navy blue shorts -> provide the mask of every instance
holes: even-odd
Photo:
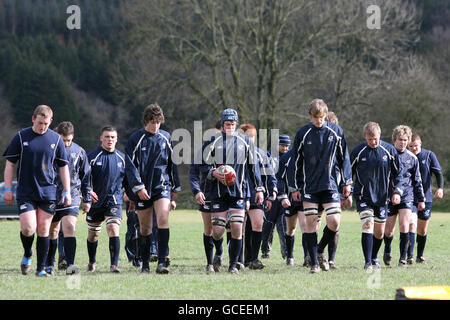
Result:
[[[245,199],[234,197],[232,197],[227,195],[223,197],[218,199],[211,200],[211,212],[222,212],[233,209],[240,210],[245,210],[246,206],[246,202]]]
[[[59,222],[65,216],[71,215],[72,216],[78,217],[79,207],[79,206],[62,207],[58,206],[57,206],[55,210],[55,214],[52,220],[52,222]]]
[[[211,201],[209,201],[205,200],[205,204],[203,205],[199,205],[198,211],[199,210],[201,212],[210,213],[211,211]]]
[[[397,205],[392,205],[392,203],[389,203],[388,210],[388,216],[392,216],[397,215],[400,209],[408,209],[412,210],[413,208],[413,203],[411,202],[403,203],[403,202]]]
[[[171,197],[170,192],[167,190],[157,190],[159,191],[151,194],[151,199],[149,200],[140,200],[136,202],[136,210],[144,210],[153,206],[153,203],[158,200],[164,198],[170,199]]]
[[[317,193],[312,194],[302,193],[302,197],[301,201],[303,202],[307,202],[321,204],[329,203],[340,202],[340,195],[338,191],[325,190]]]
[[[115,205],[115,206],[104,208],[106,207],[92,208],[90,210],[86,216],[86,220],[88,223],[91,222],[103,222],[105,219],[105,217],[113,217],[117,218],[122,219],[122,205]]]
[[[25,212],[36,210],[39,208],[44,211],[52,215],[55,215],[56,201],[20,201],[20,200],[16,203],[18,203],[19,215]]]
[[[388,205],[380,206],[372,205],[374,204],[364,201],[356,200],[356,208],[358,213],[363,212],[361,211],[371,210],[373,213],[376,220],[381,223],[385,221],[387,217],[388,209]]]
[[[430,219],[431,215],[432,207],[432,202],[425,202],[425,206],[424,210],[420,211],[418,211],[417,207],[417,203],[413,204],[412,211],[417,213],[418,219],[422,220],[426,220]]]
[[[301,201],[299,202],[294,201],[291,199],[290,198],[291,205],[289,208],[285,209],[283,207],[284,213],[285,215],[289,217],[294,215],[298,213],[299,211],[303,211],[303,206]]]

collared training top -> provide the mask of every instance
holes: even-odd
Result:
[[[90,181],[91,169],[87,155],[83,148],[74,142],[66,149],[69,162],[70,182],[72,202],[71,206],[79,206],[81,202],[81,197],[83,198],[83,202],[91,202],[91,197],[90,192],[91,188]],[[63,187],[59,174],[57,180],[57,191],[58,197],[61,197],[63,191]]]
[[[91,168],[91,182],[92,190],[98,195],[98,201],[92,204],[92,208],[98,208],[103,207],[108,208],[117,205],[121,205],[123,202],[123,182],[125,175],[125,155],[117,149],[112,152],[106,150],[99,146],[88,154],[88,158]]]
[[[58,167],[62,167],[68,165],[68,160],[63,141],[60,135],[49,128],[44,134],[38,134],[33,131],[32,127],[28,127],[18,132],[13,138],[3,155],[9,161],[13,163],[18,163],[17,170],[17,176],[18,184],[16,196],[18,202],[29,201],[53,201],[57,200],[57,189],[56,180],[58,172]]]
[[[360,144],[353,149],[350,156],[351,160],[353,174],[355,177],[353,192],[355,199],[362,201],[367,201],[377,206],[385,206],[388,202],[393,192],[403,195],[403,188],[400,170],[400,162],[397,150],[390,144],[380,140],[378,147],[372,148],[365,142]]]
[[[131,200],[138,201],[137,192],[142,189],[146,189],[150,197],[153,191],[160,189],[176,192],[181,191],[181,185],[178,176],[177,168],[173,161],[173,153],[171,135],[167,132],[160,129],[154,134],[147,131],[143,128],[133,133],[128,139],[126,147],[126,171],[127,189],[127,193]]]
[[[338,191],[339,182],[335,174],[339,172],[344,185],[350,185],[352,181],[351,166],[345,138],[342,128],[336,124],[329,122],[325,122],[322,127],[318,128],[311,122],[299,129],[295,137],[293,148],[294,152],[293,159],[290,163],[288,169],[291,172],[288,174],[290,191],[300,190],[304,193],[317,193],[323,191]]]
[[[436,155],[432,151],[422,148],[420,153],[416,155],[418,159],[424,193],[425,193],[425,202],[432,202],[433,195],[432,190],[432,173],[434,173],[438,181],[438,188],[443,188],[442,169],[437,159]]]
[[[259,165],[257,163],[255,148],[249,137],[245,135],[235,132],[231,135],[227,135],[223,132],[219,132],[208,141],[203,144],[202,149],[202,161],[204,165],[208,166],[208,179],[212,180],[211,193],[211,199],[217,199],[227,195],[244,199],[249,197],[247,189],[246,180],[252,180],[255,190],[264,192],[265,190],[262,183]],[[236,183],[231,186],[226,186],[212,176],[212,171],[224,164],[232,166],[236,173]]]

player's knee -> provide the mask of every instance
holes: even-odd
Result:
[[[211,219],[211,224],[213,229],[224,228],[226,227],[226,219],[222,217],[214,216],[212,216]]]
[[[97,241],[97,240],[102,229],[102,226],[88,223],[87,225],[88,231],[88,239],[90,242]]]
[[[373,211],[369,210],[367,210],[359,213],[361,221],[362,227],[362,232],[364,233],[368,233],[373,234],[374,230],[374,218]]]

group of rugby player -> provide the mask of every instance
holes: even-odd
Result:
[[[299,218],[305,262],[312,273],[337,268],[334,262],[339,233],[341,208],[351,208],[353,195],[362,224],[362,245],[366,269],[379,268],[377,254],[384,238],[385,244],[384,263],[391,265],[391,247],[397,215],[400,229],[400,267],[413,263],[414,236],[417,228],[417,263],[426,263],[423,255],[432,202],[432,173],[436,175],[438,187],[434,197],[443,198],[443,180],[440,166],[433,152],[421,148],[420,136],[412,134],[408,126],[397,126],[392,133],[394,146],[380,140],[381,130],[377,123],[369,122],[363,128],[365,141],[349,152],[343,130],[322,99],[315,99],[308,105],[311,122],[298,130],[291,150],[289,135],[280,135],[279,154],[273,155],[255,146],[256,128],[250,124],[238,125],[239,117],[235,109],[225,109],[216,127],[217,133],[203,144],[190,167],[190,185],[204,222],[203,241],[207,263],[205,272],[212,273],[222,270],[223,238],[226,229],[229,260],[228,273],[237,274],[246,267],[254,270],[266,267],[258,258],[262,242],[266,242],[275,221],[280,216],[286,223],[284,235],[286,265],[294,266],[294,234]],[[169,213],[176,208],[177,193],[182,189],[174,161],[171,135],[160,128],[165,116],[159,104],[152,104],[144,109],[142,120],[144,127],[134,132],[127,140],[125,154],[116,149],[117,131],[113,126],[103,126],[100,137],[101,145],[89,153],[74,142],[74,127],[69,121],[61,122],[54,131],[50,128],[54,114],[49,106],[39,105],[32,116],[33,125],[18,132],[13,138],[3,155],[6,159],[4,201],[11,206],[14,202],[12,183],[16,164],[18,185],[16,194],[20,224],[20,237],[24,252],[20,265],[23,275],[31,271],[34,237],[37,232],[36,251],[37,262],[36,276],[47,277],[55,274],[54,265],[58,233],[62,229],[67,275],[78,274],[81,268],[74,264],[76,249],[75,230],[80,204],[86,217],[88,231],[87,244],[89,259],[87,272],[95,272],[98,240],[104,222],[109,237],[110,271],[119,274],[120,232],[123,198],[127,198],[136,210],[139,224],[138,241],[139,265],[141,274],[149,274],[151,237],[155,215],[158,251],[156,273],[169,274]],[[225,164],[233,167],[237,181],[231,186],[225,184],[225,175],[219,168]],[[323,211],[326,224],[320,242],[317,235]],[[327,245],[329,254],[327,259],[323,253]]]

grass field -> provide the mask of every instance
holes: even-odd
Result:
[[[88,275],[85,271],[88,260],[86,244],[87,227],[82,215],[77,230],[77,254],[75,263],[83,269],[80,275],[68,277],[63,271],[57,271],[56,276],[49,278],[38,278],[31,274],[27,276],[21,275],[19,266],[23,251],[19,240],[19,221],[0,221],[0,299],[41,299],[62,300],[73,299],[120,300],[125,299],[138,300],[142,299],[159,300],[208,300],[212,299],[227,300],[259,300],[340,299],[367,300],[394,299],[396,289],[405,286],[438,285],[450,285],[450,214],[433,212],[430,222],[428,238],[425,253],[428,262],[425,266],[415,264],[405,269],[396,267],[388,268],[384,267],[379,271],[367,272],[363,270],[363,259],[361,245],[360,221],[356,213],[347,211],[342,214],[339,245],[336,257],[336,263],[340,269],[316,274],[309,274],[309,269],[302,267],[303,257],[300,236],[296,238],[294,254],[297,264],[293,267],[287,267],[281,257],[278,240],[276,236],[270,259],[264,260],[267,266],[262,270],[245,270],[239,275],[231,275],[225,272],[208,275],[204,273],[205,261],[202,240],[202,223],[199,213],[189,210],[176,210],[171,213],[170,224],[170,254],[172,261],[169,275],[158,275],[154,273],[155,263],[151,264],[152,273],[148,275],[140,275],[137,269],[130,264],[123,249],[126,229],[126,222],[122,222],[120,263],[121,274],[109,274],[109,263],[108,239],[104,229],[100,237],[97,256],[97,273]],[[398,227],[393,242],[393,262],[398,261]],[[226,254],[225,262],[229,262]],[[34,257],[33,270],[36,262]]]

